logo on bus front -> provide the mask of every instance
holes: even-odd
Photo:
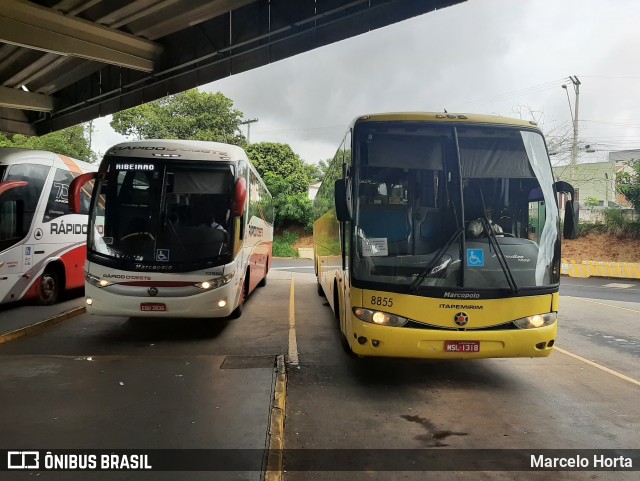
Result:
[[[468,323],[469,319],[468,315],[467,314],[463,312],[458,312],[454,317],[454,323],[459,326],[464,326]]]

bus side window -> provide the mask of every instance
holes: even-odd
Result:
[[[0,249],[4,250],[12,245],[22,237],[21,227],[21,210],[23,210],[20,200],[10,199],[12,200],[5,200],[0,202]]]
[[[69,214],[68,199],[68,188],[73,178],[72,174],[67,170],[59,169],[55,169],[55,173],[48,200],[43,217],[43,222],[48,222],[63,215]]]

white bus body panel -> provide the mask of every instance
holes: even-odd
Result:
[[[85,296],[92,301],[86,305],[88,313],[98,315],[140,317],[146,316],[157,317],[228,317],[238,305],[240,290],[244,277],[244,272],[236,267],[243,264],[238,260],[226,265],[188,273],[163,273],[122,271],[87,262],[87,271],[94,276],[114,281],[113,285],[100,288],[85,282]],[[204,290],[194,285],[204,281],[209,281],[231,273],[235,273],[229,283],[216,289]],[[141,311],[142,303],[157,303],[166,305],[166,311]],[[150,288],[156,288],[158,293],[152,297],[149,293]],[[225,307],[219,307],[219,301],[225,301]]]
[[[43,220],[52,189],[56,190],[57,202],[67,203],[68,191],[54,182],[56,169],[68,171],[74,175],[97,170],[97,166],[49,152],[10,148],[0,148],[0,166],[8,167],[21,164],[36,164],[50,168],[38,201],[33,218],[26,234],[23,238],[10,247],[0,252],[0,303],[11,302],[34,296],[39,288],[39,279],[47,267],[53,262],[61,262],[65,267],[66,287],[77,288],[83,285],[83,270],[86,254],[87,215],[73,214],[61,215],[49,221]]]

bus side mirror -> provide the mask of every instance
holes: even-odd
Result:
[[[574,210],[574,202],[571,200],[567,200],[565,204],[565,212],[563,224],[563,238],[568,239],[577,239],[577,227],[576,218]]]
[[[15,188],[19,187],[23,187],[28,185],[28,182],[24,181],[6,181],[0,183],[0,196],[1,196],[6,192]]]
[[[348,188],[346,179],[337,179],[335,182],[335,199],[336,215],[339,222],[351,221],[351,200],[350,191]]]
[[[84,185],[88,182],[95,179],[97,175],[97,172],[91,172],[89,173],[81,174],[73,180],[69,186],[68,203],[70,212],[74,214],[81,214],[81,191]]]
[[[565,204],[565,212],[563,224],[563,238],[568,239],[575,239],[577,236],[577,223],[578,213],[576,210],[576,206],[574,202],[575,196],[575,191],[572,185],[563,181],[556,181],[553,186],[555,191],[561,193],[569,194],[572,200],[567,200]]]
[[[246,201],[247,194],[246,181],[245,179],[241,177],[236,181],[233,200],[232,207],[232,215],[238,217],[242,216],[244,212]]]

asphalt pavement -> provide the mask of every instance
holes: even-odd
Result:
[[[562,279],[558,349],[549,358],[460,361],[433,361],[353,358],[341,349],[337,324],[325,299],[317,294],[312,260],[275,259],[266,287],[254,291],[240,320],[141,319],[80,315],[0,345],[0,373],[2,405],[0,412],[0,449],[89,449],[266,449],[273,434],[272,418],[276,380],[275,360],[278,355],[297,360],[288,366],[284,431],[284,480],[456,479],[532,480],[637,479],[633,472],[534,472],[466,471],[470,466],[460,465],[457,471],[424,473],[411,469],[408,449],[427,449],[441,460],[467,449],[627,449],[640,447],[639,369],[640,345],[637,322],[640,306],[637,282],[601,279]],[[261,479],[260,471],[232,472],[83,473],[82,479],[186,479]],[[0,325],[13,327],[82,306],[82,297],[52,307],[12,306],[0,311]],[[333,470],[296,470],[300,452],[332,456]],[[388,448],[400,450],[400,457],[392,461],[401,473],[378,469]],[[64,473],[30,473],[42,479],[71,479]],[[6,477],[2,479],[28,479],[28,474]]]

